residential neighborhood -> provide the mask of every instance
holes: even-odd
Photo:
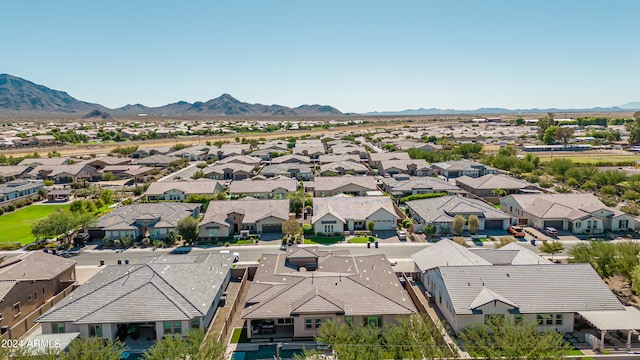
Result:
[[[434,131],[428,124],[389,131],[352,130],[312,137],[186,145],[134,147],[93,156],[29,156],[0,165],[0,220],[33,208],[46,213],[27,225],[24,244],[11,238],[1,239],[19,249],[4,251],[0,269],[5,285],[2,338],[62,336],[122,341],[132,354],[141,354],[166,336],[187,336],[195,330],[213,331],[234,352],[252,352],[257,344],[283,341],[295,352],[322,334],[319,329],[328,323],[378,327],[397,326],[422,314],[435,324],[449,324],[441,336],[457,338],[471,327],[498,319],[535,324],[542,330],[573,334],[565,341],[583,354],[640,348],[632,335],[639,329],[640,313],[634,305],[633,294],[622,296],[595,262],[575,262],[573,249],[598,244],[635,248],[637,242],[633,169],[584,168],[585,175],[565,167],[562,180],[549,161],[529,171],[504,166],[496,158],[525,167],[537,161],[529,155],[514,155],[514,145],[463,141],[446,145],[423,142]],[[48,231],[45,220],[67,215],[78,220]],[[472,156],[458,155],[455,149],[472,149]],[[590,191],[580,185],[592,181],[598,191]],[[453,137],[461,130],[440,127]],[[488,132],[496,122],[480,123]],[[572,184],[570,176],[584,177]]]

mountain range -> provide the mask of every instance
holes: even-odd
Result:
[[[42,85],[39,85],[24,79],[6,74],[0,74],[0,111],[16,112],[57,113],[83,114],[96,111],[117,115],[136,115],[140,114],[155,115],[187,115],[220,116],[338,116],[345,115],[335,108],[327,105],[302,105],[294,108],[278,105],[271,105],[253,104],[242,102],[228,94],[203,102],[190,103],[182,101],[158,107],[148,107],[141,104],[127,105],[114,109],[110,109],[102,105],[81,101],[62,91],[54,90]]]
[[[363,113],[362,115],[379,116],[400,116],[423,115],[458,115],[467,114],[471,115],[476,114],[507,114],[546,113],[550,112],[559,113],[573,113],[612,112],[624,112],[640,110],[640,102],[630,102],[625,104],[611,107],[600,107],[573,109],[547,108],[543,109],[534,108],[530,109],[485,108],[480,108],[473,110],[441,109],[435,108],[427,108],[411,109],[399,111],[388,111]]]
[[[158,107],[149,107],[141,104],[127,105],[119,108],[111,109],[101,105],[87,102],[76,99],[65,92],[51,89],[24,79],[6,74],[0,74],[0,113],[63,113],[85,115],[97,114],[103,118],[111,115],[120,116],[135,116],[140,114],[177,116],[178,115],[227,116],[333,116],[352,115],[343,113],[330,105],[303,105],[293,108],[280,105],[274,105],[252,104],[239,101],[227,93],[208,101],[191,103],[182,101]],[[619,112],[640,110],[640,102],[631,102],[626,104],[612,107],[599,107],[579,109],[560,109],[556,108],[536,109],[481,108],[473,110],[468,110],[425,108],[397,111],[368,112],[360,115],[383,116],[387,115],[400,116],[423,115],[504,114],[560,112]]]

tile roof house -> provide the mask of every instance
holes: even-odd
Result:
[[[433,163],[431,167],[438,175],[442,175],[446,178],[456,178],[461,176],[478,177],[488,174],[495,174],[499,172],[496,169],[488,167],[483,164],[467,160],[459,160],[455,161],[450,161],[437,163]]]
[[[369,191],[374,191],[378,190],[377,184],[375,178],[372,176],[363,176],[343,175],[345,176],[327,177],[317,177],[314,181],[314,196],[317,197],[334,196],[340,194],[345,194],[359,196],[364,196]]]
[[[142,183],[146,181],[154,169],[150,167],[139,165],[112,165],[104,167],[101,172],[102,174],[111,173],[117,178],[115,179],[121,180],[133,178],[136,183]]]
[[[331,153],[337,155],[355,155],[362,159],[367,159],[367,155],[368,153],[364,147],[357,145],[349,143],[337,144],[331,147]]]
[[[537,322],[541,329],[555,329],[562,332],[573,332],[575,314],[585,311],[616,312],[623,310],[622,305],[589,264],[556,265],[522,246],[512,243],[498,249],[468,249],[448,239],[444,239],[412,255],[420,274],[422,283],[454,331],[458,332],[475,323],[481,323],[493,316],[503,316],[515,321],[528,320]]]
[[[14,166],[0,166],[0,180],[5,182],[14,179],[19,179],[24,177],[28,177],[28,173],[34,168],[31,166],[21,166],[18,165]]]
[[[359,162],[355,162],[351,160],[343,160],[341,161],[333,162],[320,165],[320,175],[324,176],[347,175],[347,174],[354,175],[366,175],[370,173],[370,169],[365,165]]]
[[[297,191],[298,183],[297,179],[283,178],[273,179],[257,180],[249,179],[231,182],[229,189],[229,194],[232,196],[248,196],[259,199],[279,199],[286,198],[288,193]]]
[[[411,159],[408,153],[404,152],[387,152],[383,153],[369,153],[369,161],[370,165],[374,168],[378,168],[381,161],[386,160],[409,160]]]
[[[68,164],[70,159],[67,157],[56,157],[52,158],[26,158],[21,161],[18,165],[23,166],[37,166],[42,165],[47,166],[64,165]]]
[[[0,184],[0,202],[11,200],[27,196],[37,194],[40,190],[44,189],[43,181],[35,180],[14,180],[6,183]]]
[[[312,180],[314,177],[313,171],[310,165],[306,164],[286,163],[281,163],[283,164],[267,165],[261,170],[260,174],[266,177],[286,176],[287,177],[294,178],[298,180],[304,180],[302,181]]]
[[[301,155],[310,157],[312,159],[317,159],[321,155],[326,154],[324,146],[321,142],[313,143],[302,143],[299,141],[297,141],[296,146],[292,150],[292,154],[297,155]]]
[[[326,164],[343,161],[350,161],[355,162],[357,163],[361,161],[360,157],[358,155],[344,154],[328,154],[326,155],[322,155],[318,157],[318,163],[322,165],[322,164]]]
[[[449,195],[464,194],[465,191],[454,185],[453,185],[446,181],[436,177],[414,177],[403,174],[399,174],[392,177],[386,177],[382,179],[382,186],[385,191],[396,197],[406,197],[404,196],[432,193],[446,193]]]
[[[430,168],[428,163],[423,159],[413,159],[409,160],[380,160],[378,168],[378,173],[382,175],[388,175],[392,176],[396,174],[405,174],[413,176],[429,176],[433,175],[433,170]]]
[[[181,158],[185,158],[191,161],[203,160],[207,160],[211,146],[203,145],[193,145],[195,146],[186,147],[182,149],[169,153],[168,155],[177,157]]]
[[[185,201],[189,195],[213,195],[224,190],[224,184],[219,181],[206,179],[208,181],[184,181],[158,182],[151,183],[144,195],[148,201],[155,201],[159,200],[170,201]]]
[[[395,230],[399,218],[395,211],[391,198],[384,196],[359,196],[355,197],[344,195],[337,195],[339,196],[324,198],[313,198],[313,211],[312,224],[314,228],[314,233],[332,234],[347,231],[368,230],[368,222],[374,222],[374,230]]]
[[[347,254],[325,252],[312,248],[296,248],[284,254],[262,255],[254,280],[249,286],[244,309],[241,316],[247,321],[247,336],[251,338],[311,338],[318,334],[318,329],[328,320],[377,326],[394,323],[400,318],[416,314],[417,310],[410,297],[399,282],[385,255],[352,256]]]
[[[501,229],[505,230],[512,224],[513,220],[511,216],[480,200],[456,196],[445,196],[441,197],[407,201],[406,204],[409,210],[410,215],[417,223],[414,227],[414,231],[420,231],[426,225],[434,226],[436,230],[436,234],[445,234],[450,233],[455,215],[461,215],[467,219],[472,215],[476,215],[479,219],[480,225],[478,230],[497,229]]]
[[[187,335],[191,329],[207,329],[215,313],[220,299],[230,280],[230,270],[233,260],[232,256],[220,254],[193,255],[167,255],[156,258],[147,263],[107,266],[36,320],[42,327],[43,334],[78,332],[84,337],[98,337],[110,340],[117,338],[124,340],[127,336],[127,331],[132,325],[138,328],[140,334],[154,340],[171,335]]]
[[[83,161],[78,163],[90,166],[98,170],[103,169],[108,166],[119,165],[125,165],[130,163],[132,159],[124,157],[105,156],[101,156],[95,158]]]
[[[56,183],[67,183],[79,181],[84,179],[89,180],[99,180],[100,176],[96,169],[90,166],[81,164],[75,164],[73,165],[57,165],[51,166],[43,165],[35,167],[29,174],[32,178],[44,180],[52,180]]]
[[[625,213],[615,208],[606,206],[593,193],[574,193],[570,194],[517,194],[506,196],[500,200],[501,210],[512,215],[518,219],[518,223],[525,224],[541,229],[548,227],[553,227],[559,230],[569,231],[575,234],[598,234],[607,231],[626,231],[635,229],[635,217]]]
[[[311,159],[307,156],[288,154],[289,155],[280,156],[272,159],[271,162],[272,165],[281,164],[291,164],[295,163],[300,164],[309,164],[311,163]]]
[[[210,179],[219,180],[241,180],[246,179],[250,177],[254,174],[254,166],[245,164],[231,162],[229,163],[224,163],[220,164],[216,163],[206,168],[202,169],[206,178]]]
[[[233,155],[235,156],[230,156],[216,162],[216,165],[233,163],[250,165],[255,167],[260,165],[261,158],[255,156],[245,155]]]
[[[542,190],[535,185],[526,181],[502,174],[489,174],[475,178],[464,175],[456,178],[456,185],[462,189],[482,198],[498,198],[505,195],[524,193],[540,193]],[[505,194],[503,195],[494,193],[498,189],[504,190]]]
[[[540,265],[514,265],[492,266],[481,265],[459,266],[441,266],[428,273],[428,279],[425,285],[443,315],[454,331],[458,332],[475,323],[482,323],[493,316],[501,316],[516,321],[537,321],[541,329],[553,329],[560,332],[573,332],[575,314],[584,311],[615,312],[625,308],[589,264],[542,264]]]
[[[76,280],[75,267],[75,261],[52,255],[39,251],[33,251],[13,257],[0,263],[0,326],[11,327],[23,319],[54,296],[73,284]]]
[[[153,167],[163,167],[161,168],[167,167],[173,162],[180,160],[180,158],[175,156],[167,155],[158,153],[158,154],[151,155],[147,157],[141,158],[133,161],[132,164],[143,165]]]
[[[211,201],[204,216],[199,224],[199,239],[204,240],[216,240],[220,238],[226,238],[238,233],[242,230],[248,230],[252,233],[282,233],[282,223],[289,219],[289,199],[273,200],[262,200],[246,197],[238,200],[220,201]]]
[[[153,239],[165,239],[169,237],[170,233],[177,234],[177,225],[180,220],[188,216],[196,218],[200,215],[200,204],[192,203],[162,202],[158,203],[143,203],[121,206],[109,213],[100,217],[95,223],[88,226],[89,232],[94,239],[108,238],[113,240],[128,237],[133,240],[145,237]]]

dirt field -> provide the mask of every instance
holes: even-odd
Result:
[[[580,163],[614,162],[632,162],[640,160],[640,154],[634,154],[621,150],[593,150],[595,151],[579,152],[558,152],[532,153],[540,158],[542,162],[549,161],[553,159],[564,158],[568,158],[575,162]]]

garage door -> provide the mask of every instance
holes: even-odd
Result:
[[[552,221],[544,221],[544,225],[543,226],[544,228],[549,227],[553,227],[557,229],[558,230],[562,230],[563,228],[563,220],[556,220]]]
[[[492,229],[503,229],[503,220],[485,220],[485,229],[489,230]]]
[[[280,224],[264,224],[266,225],[262,225],[262,232],[265,233],[281,233],[282,231],[282,225]]]

